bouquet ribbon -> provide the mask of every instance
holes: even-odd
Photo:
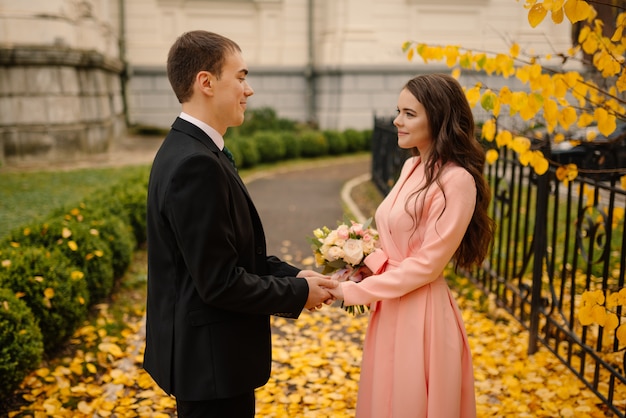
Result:
[[[375,274],[380,273],[389,260],[388,256],[382,249],[378,248],[364,259],[364,264]]]
[[[400,262],[394,260],[390,260],[387,254],[383,250],[379,248],[366,257],[363,262],[374,274],[378,274],[386,270],[395,268],[399,266]],[[377,310],[380,301],[374,301],[370,306],[370,311],[373,312]]]

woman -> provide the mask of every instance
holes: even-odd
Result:
[[[332,292],[347,305],[370,304],[372,312],[365,341],[356,414],[358,418],[415,417],[444,418],[475,417],[476,413],[472,362],[468,341],[461,314],[443,276],[444,269],[452,259],[457,267],[467,268],[481,263],[487,254],[493,235],[493,222],[487,214],[490,198],[489,188],[483,176],[484,152],[474,136],[474,122],[470,107],[458,82],[450,76],[438,74],[416,76],[407,83],[399,95],[397,116],[393,123],[398,129],[398,146],[413,150],[413,156],[405,162],[397,183],[377,209],[375,219],[382,247],[364,260],[373,274],[360,283],[344,282]]]

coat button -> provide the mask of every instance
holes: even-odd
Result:
[[[256,253],[259,255],[261,255],[263,252],[262,247],[258,246],[256,249]]]

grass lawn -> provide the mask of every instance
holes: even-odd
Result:
[[[118,182],[126,176],[130,176],[144,172],[148,175],[149,166],[138,166],[136,167],[125,167],[90,169],[81,169],[69,171],[44,171],[30,172],[0,171],[0,237],[4,236],[15,228],[19,227],[34,220],[42,220],[52,211],[63,206],[78,203],[82,198],[99,189]]]

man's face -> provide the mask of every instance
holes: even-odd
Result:
[[[215,114],[211,115],[215,125],[214,128],[223,133],[229,127],[238,126],[243,123],[247,100],[254,92],[246,80],[248,70],[241,53],[237,52],[227,56],[222,70],[221,78],[213,80],[214,104],[213,110]]]

